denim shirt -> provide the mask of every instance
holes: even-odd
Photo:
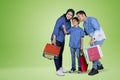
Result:
[[[100,30],[100,26],[96,18],[91,17],[87,17],[87,18],[83,25],[84,26],[84,30],[91,38],[93,36],[94,32],[94,31],[99,30]]]
[[[69,47],[70,46],[72,48],[80,48],[81,46],[81,38],[84,37],[84,31],[82,29],[82,27],[81,29],[78,25],[78,27],[73,27],[67,31],[70,35]]]
[[[84,30],[90,37],[95,38],[96,41],[100,41],[101,40],[106,39],[105,35],[102,29],[99,24],[97,19],[93,17],[87,17],[86,20],[83,25],[84,26]]]
[[[60,16],[62,17],[58,18],[58,20],[57,20],[55,25],[54,28],[51,38],[51,41],[53,39],[53,35],[56,35],[56,40],[61,41],[59,42],[64,42],[65,38],[65,36],[62,26],[64,25],[66,27],[66,31],[67,30],[71,28],[71,24],[70,20],[68,20],[70,21],[66,20],[65,16]]]

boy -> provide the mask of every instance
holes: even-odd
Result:
[[[78,72],[82,71],[81,70],[80,63],[80,53],[82,52],[79,52],[83,50],[83,41],[84,33],[82,29],[82,28],[79,27],[79,19],[76,17],[75,16],[72,20],[73,27],[71,28],[70,28],[67,32],[65,27],[63,24],[63,29],[65,34],[70,34],[70,39],[69,44],[71,53],[72,63],[72,67],[70,71],[70,73],[76,71],[76,59],[75,58],[77,54],[78,64]]]
[[[98,22],[96,18],[92,17],[87,17],[86,13],[83,11],[81,10],[76,13],[76,14],[78,18],[81,22],[84,22],[83,27],[84,25],[84,30],[87,36],[88,34],[91,38],[89,44],[90,42],[90,46],[96,45],[100,45],[101,46],[106,38],[104,33]],[[100,61],[98,60],[94,61],[93,62],[93,66],[91,70],[88,74],[89,75],[94,75],[100,72],[97,71],[100,70],[104,69],[104,68]]]

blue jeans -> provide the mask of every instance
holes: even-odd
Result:
[[[101,66],[101,62],[98,60],[94,61],[93,60],[93,64],[92,68],[97,69],[97,66]],[[105,40],[100,40],[102,41],[96,41],[95,40],[94,45],[97,45],[102,46],[102,45],[104,41]],[[93,46],[92,44],[91,46]]]
[[[77,55],[78,63],[78,67],[80,67],[80,48],[70,48],[71,54],[72,63],[72,67],[76,68],[76,57]]]
[[[59,55],[57,59],[54,59],[54,63],[56,68],[56,71],[60,69],[61,66],[62,68],[62,56],[64,48],[64,42],[56,41],[56,45],[61,47],[61,49]]]

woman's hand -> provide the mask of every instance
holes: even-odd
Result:
[[[52,44],[56,46],[56,36],[54,34],[53,37]]]

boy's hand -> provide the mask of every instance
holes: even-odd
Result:
[[[80,49],[80,52],[83,56],[84,52],[83,49]]]
[[[80,41],[81,41],[81,46],[80,51],[83,56],[84,52],[83,53],[84,46],[84,39],[82,37]]]
[[[66,35],[67,33],[65,25],[62,25],[63,30]]]
[[[66,28],[65,25],[62,25],[63,28]]]
[[[81,50],[83,50],[82,46],[80,49]]]

